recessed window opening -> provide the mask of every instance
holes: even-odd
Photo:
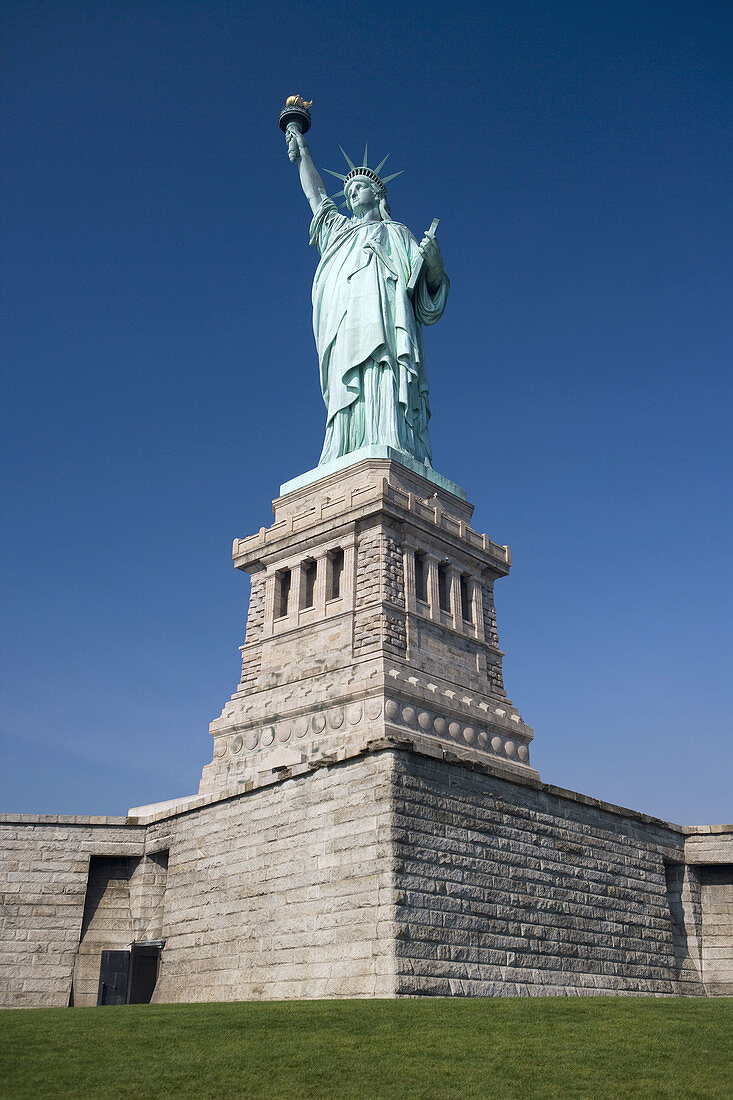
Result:
[[[291,583],[291,570],[284,570],[277,573],[277,582],[276,603],[277,617],[283,617],[287,616]]]
[[[470,623],[473,621],[469,582],[470,578],[466,576],[461,576],[460,581],[460,593],[462,616],[463,620]]]
[[[314,604],[314,596],[317,566],[316,561],[311,560],[304,563],[303,568],[303,608],[311,608]]]
[[[427,573],[427,556],[423,553],[415,553],[415,576],[416,598],[424,602],[428,602]]]
[[[331,576],[330,599],[339,599],[341,595],[342,576],[344,565],[344,552],[341,548],[332,552],[330,556],[331,566]]]
[[[443,564],[438,564],[438,581],[439,603],[440,611],[450,612],[449,576],[447,566]]]

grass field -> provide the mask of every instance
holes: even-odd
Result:
[[[0,1014],[0,1096],[12,1098],[185,1097],[359,1098],[363,1100],[494,1097],[500,1098],[562,1097],[733,1098],[733,999],[548,998],[544,999],[506,999],[282,1002],[21,1010]]]

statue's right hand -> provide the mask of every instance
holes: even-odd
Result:
[[[290,125],[286,132],[286,138],[289,160],[293,162],[297,161],[300,157],[307,149],[303,135],[295,126]]]

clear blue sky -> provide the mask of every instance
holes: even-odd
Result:
[[[123,813],[130,806],[193,792],[212,749],[207,727],[236,686],[248,595],[247,579],[230,566],[231,541],[268,523],[280,483],[316,465],[324,420],[310,320],[310,286],[317,255],[308,246],[309,212],[277,126],[278,109],[290,92],[314,99],[311,145],[317,165],[339,169],[339,142],[356,157],[367,138],[373,155],[406,172],[389,186],[393,214],[419,236],[435,215],[452,289],[445,317],[426,333],[435,468],[465,487],[476,508],[474,526],[513,548],[514,569],[496,590],[507,690],[536,734],[532,759],[546,780],[687,824],[733,820],[731,597],[731,215],[730,6],[721,2],[350,3],[10,0],[4,5],[3,214],[3,679],[1,808],[16,811]]]

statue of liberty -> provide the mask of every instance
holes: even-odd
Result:
[[[437,322],[445,309],[450,284],[432,228],[419,243],[405,226],[391,220],[385,184],[395,177],[379,178],[384,159],[374,171],[367,166],[367,149],[361,166],[354,165],[344,153],[350,169],[347,175],[331,173],[343,181],[343,203],[352,217],[343,216],[326,191],[321,177],[313,163],[305,137],[296,124],[285,129],[290,159],[298,162],[301,185],[313,212],[309,239],[321,253],[313,284],[313,324],[320,365],[321,389],[328,413],[320,466],[369,445],[388,446],[430,467],[432,458],[428,430],[430,412],[421,325]]]

